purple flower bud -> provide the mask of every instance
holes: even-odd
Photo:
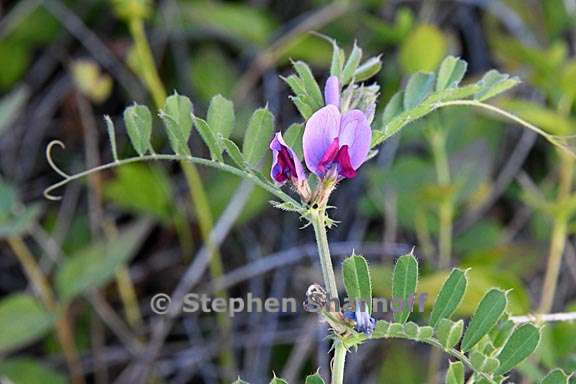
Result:
[[[301,183],[306,182],[306,176],[302,165],[296,154],[284,141],[281,133],[277,131],[270,145],[273,155],[273,161],[271,171],[271,177],[278,185],[282,185],[289,180],[296,185]]]
[[[326,105],[333,105],[339,108],[340,104],[340,86],[338,78],[335,76],[330,76],[326,81],[324,94],[325,100]]]

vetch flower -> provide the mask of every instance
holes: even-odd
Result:
[[[307,181],[304,169],[294,150],[287,145],[284,140],[281,133],[277,131],[270,145],[273,155],[273,159],[271,171],[271,177],[278,186],[284,185],[289,180],[294,186],[303,199],[307,201],[310,197],[311,192]]]
[[[357,302],[355,312],[349,311],[345,312],[345,317],[355,321],[355,325],[354,329],[358,332],[363,333],[367,336],[370,336],[374,330],[376,325],[376,322],[374,318],[370,316],[366,303],[361,302]],[[363,306],[366,310],[361,310]]]
[[[314,113],[306,123],[303,139],[304,156],[307,167],[321,179],[335,175],[339,178],[351,178],[356,176],[356,171],[366,160],[370,149],[372,132],[368,121],[362,110],[354,109],[342,114],[339,108],[340,102],[340,86],[338,80],[335,76],[331,76],[326,82],[325,91],[325,101],[327,105]]]

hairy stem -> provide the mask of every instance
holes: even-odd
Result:
[[[323,208],[312,210],[311,216],[311,220],[315,233],[323,278],[326,290],[330,299],[338,299],[338,293],[335,274],[332,263],[326,231],[325,212]]]
[[[20,237],[12,237],[8,239],[9,245],[18,259],[34,289],[40,298],[46,309],[56,315],[57,319],[55,325],[56,335],[62,348],[69,371],[74,384],[81,384],[85,383],[81,365],[71,326],[68,319],[66,311],[59,313],[58,304],[52,291],[40,267],[24,242]]]
[[[331,384],[343,384],[344,380],[344,371],[346,355],[347,351],[345,347],[342,342],[336,340],[334,348],[335,350],[332,366],[332,375]]]
[[[310,219],[315,232],[315,236],[317,244],[324,284],[328,294],[330,310],[337,310],[332,306],[335,304],[334,299],[338,299],[338,293],[335,275],[330,253],[326,229],[326,220],[325,205],[312,210]],[[344,369],[346,354],[346,349],[340,340],[336,340],[334,343],[335,350],[332,367],[332,384],[343,384]]]

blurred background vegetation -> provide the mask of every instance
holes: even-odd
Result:
[[[55,149],[55,161],[70,173],[112,160],[103,115],[108,115],[120,127],[123,109],[135,101],[154,107],[158,88],[190,96],[198,113],[204,116],[212,95],[221,94],[236,104],[235,139],[241,138],[253,108],[266,105],[275,114],[277,131],[300,121],[281,76],[290,73],[290,59],[307,60],[322,83],[329,69],[332,45],[311,30],[333,37],[348,51],[356,40],[368,56],[382,54],[383,66],[379,77],[381,109],[412,72],[433,70],[448,53],[469,61],[469,81],[493,68],[519,76],[524,83],[495,103],[555,135],[575,135],[574,101],[576,94],[576,0],[316,1],[190,1],[21,0],[0,2],[0,376],[14,383],[64,383],[83,375],[88,382],[105,383],[122,379],[148,339],[156,317],[148,308],[151,295],[173,290],[213,229],[233,218],[194,291],[223,296],[302,297],[308,285],[321,279],[311,230],[301,230],[298,217],[275,210],[268,203],[272,196],[227,174],[208,169],[189,170],[171,163],[131,164],[66,186],[58,203],[46,201],[41,192],[60,178],[49,167],[43,151],[52,139],[62,140],[67,150]],[[451,266],[471,267],[471,281],[460,315],[471,315],[483,292],[492,285],[510,290],[512,314],[576,311],[576,250],[574,242],[576,198],[573,188],[574,161],[533,134],[494,117],[464,108],[440,111],[389,139],[355,179],[343,183],[334,196],[332,217],[342,223],[328,234],[338,261],[355,250],[367,257],[375,271],[375,295],[390,296],[389,274],[394,258],[415,247],[425,273],[418,290],[434,296]],[[232,319],[214,314],[187,314],[174,323],[154,362],[153,382],[188,383],[231,382],[239,374],[251,383],[267,383],[274,372],[295,383],[318,368],[326,375],[330,363],[325,329],[312,314],[241,313]],[[346,382],[404,384],[442,381],[447,364],[426,347],[395,341],[365,344],[348,358]],[[549,367],[576,369],[576,324],[549,324],[536,356],[512,374],[515,382],[536,382]],[[117,136],[120,156],[134,156],[126,135]],[[193,154],[208,153],[194,134],[190,143]],[[158,80],[144,62],[150,52],[158,69]],[[166,138],[154,135],[154,148],[168,148]]]

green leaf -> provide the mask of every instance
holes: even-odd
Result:
[[[318,372],[313,375],[308,375],[305,380],[305,384],[323,384],[325,383],[323,379]]]
[[[513,368],[529,356],[537,348],[540,338],[540,330],[532,324],[527,323],[517,328],[512,334],[497,357],[500,362],[500,367],[497,369],[496,374],[504,374]]]
[[[111,149],[114,161],[118,161],[119,160],[117,150],[116,140],[116,136],[114,124],[110,117],[106,114],[104,117],[107,129],[107,132]]]
[[[240,150],[236,144],[232,141],[228,139],[223,139],[222,141],[226,151],[230,157],[237,166],[238,168],[242,169],[246,169],[246,163],[242,154]]]
[[[338,45],[335,40],[332,40],[332,53],[330,71],[330,75],[338,77],[340,80],[344,64],[344,57],[343,53],[341,49]]]
[[[404,324],[404,331],[407,336],[412,339],[415,340],[417,339],[418,335],[419,328],[417,324],[413,322],[408,322]]]
[[[35,341],[46,334],[50,329],[53,322],[53,318],[35,298],[29,294],[17,293],[3,298],[0,302],[0,341],[0,354],[4,354],[29,344]]]
[[[472,348],[483,336],[487,335],[496,324],[505,311],[507,304],[507,300],[506,293],[498,289],[493,289],[488,291],[478,306],[466,330],[462,343],[462,350],[466,352]]]
[[[399,258],[395,266],[394,270],[392,288],[393,299],[402,299],[403,303],[403,310],[399,312],[394,312],[394,318],[397,322],[404,323],[409,317],[411,309],[407,302],[410,296],[415,295],[418,277],[418,263],[415,257],[410,253]]]
[[[500,73],[496,70],[489,70],[477,84],[481,89],[475,94],[474,99],[479,101],[483,101],[493,97],[511,88],[521,82],[517,77],[511,77],[507,74]]]
[[[487,361],[487,356],[480,352],[476,350],[473,350],[470,354],[469,358],[472,365],[477,371],[484,371],[484,368]]]
[[[0,217],[0,239],[23,235],[31,230],[32,226],[37,222],[42,212],[41,206],[38,204],[33,204],[18,210],[18,211],[6,218]]]
[[[351,53],[346,62],[342,71],[342,74],[340,79],[342,86],[346,85],[352,80],[353,76],[359,65],[362,57],[362,49],[357,46],[356,42],[355,42]]]
[[[425,341],[431,339],[433,336],[434,330],[432,327],[428,326],[421,326],[423,327],[419,327],[418,331],[417,340],[421,341]]]
[[[501,348],[506,342],[514,330],[515,325],[511,318],[507,320],[502,322],[495,327],[491,332],[490,336],[493,344],[495,348]]]
[[[349,299],[356,301],[364,301],[368,306],[369,313],[372,309],[372,293],[371,280],[367,261],[363,256],[357,255],[353,255],[344,260],[342,269],[344,283],[347,293]]]
[[[413,30],[402,44],[400,50],[400,66],[404,72],[410,74],[419,71],[431,71],[435,70],[445,54],[448,46],[447,40],[443,33],[435,26],[427,24],[422,24]]]
[[[404,110],[403,104],[404,96],[404,91],[400,91],[395,94],[392,97],[388,102],[382,114],[382,125],[385,126],[390,122]]]
[[[214,95],[219,94],[226,96],[231,95],[234,87],[237,82],[239,75],[234,63],[223,51],[220,46],[214,45],[208,45],[206,46],[200,46],[191,57],[191,74],[189,75],[196,95],[204,101],[208,102]]]
[[[453,269],[448,278],[443,285],[437,297],[432,310],[430,321],[431,326],[435,326],[441,318],[450,318],[459,305],[465,293],[467,285],[467,277],[465,271],[458,269]]]
[[[558,368],[551,371],[538,383],[543,384],[568,384],[570,376],[567,375],[563,370]]]
[[[268,13],[264,7],[255,7],[249,4],[216,2],[189,2],[182,4],[182,17],[186,22],[186,26],[198,28],[210,32],[214,32],[219,36],[223,36],[241,46],[256,45],[261,47],[265,45],[272,36],[271,35],[276,29],[276,23],[272,14]]]
[[[466,61],[460,59],[453,56],[447,56],[442,62],[438,71],[438,76],[436,84],[436,91],[441,91],[447,88],[454,88],[458,86],[460,82],[463,78],[465,74],[467,69],[467,65]]]
[[[287,381],[281,378],[276,377],[275,373],[274,376],[272,380],[271,379],[270,384],[288,384]]]
[[[0,378],[4,378],[8,380],[7,382],[18,384],[38,383],[47,384],[66,384],[68,382],[65,376],[45,366],[39,362],[29,358],[10,358],[0,363]]]
[[[403,106],[405,111],[416,107],[424,101],[429,96],[433,89],[435,76],[433,73],[418,72],[410,77],[406,86]]]
[[[164,106],[160,114],[161,117],[164,122],[172,149],[177,155],[190,156],[190,150],[188,146],[188,141],[191,133],[193,122],[193,106],[189,98],[176,93],[167,98]]]
[[[448,384],[464,384],[465,376],[465,369],[463,363],[459,361],[454,362],[450,361],[445,383]]]
[[[301,158],[303,157],[303,152],[302,141],[304,129],[304,125],[299,123],[292,123],[288,128],[284,134],[283,137],[287,145],[291,147],[295,151],[297,155]]]
[[[356,82],[361,82],[369,79],[376,75],[381,70],[382,66],[381,56],[375,56],[377,57],[372,57],[367,60],[358,67],[354,73],[353,77]]]
[[[116,169],[117,174],[115,178],[104,183],[104,196],[119,207],[131,213],[150,215],[161,220],[164,224],[170,222],[174,214],[175,208],[170,178],[164,168],[153,164],[142,164],[134,163],[125,165]]]
[[[136,104],[125,109],[123,116],[127,131],[132,144],[137,153],[141,156],[145,155],[150,148],[150,143],[152,128],[152,116],[150,110],[145,106]]]
[[[204,142],[208,147],[211,154],[211,158],[216,161],[223,162],[222,152],[223,148],[221,147],[219,138],[215,135],[217,134],[208,123],[204,120],[200,118],[193,116],[194,125],[202,138]]]
[[[322,93],[319,86],[314,77],[308,65],[302,61],[298,61],[293,63],[294,68],[298,74],[301,80],[306,93],[310,98],[313,103],[315,110],[320,108],[324,105],[324,101]]]
[[[235,115],[233,102],[220,95],[216,95],[212,99],[209,106],[207,114],[207,122],[209,127],[215,132],[225,138],[229,138],[234,129],[235,123]]]
[[[8,94],[4,96],[0,100],[0,133],[1,133],[14,122],[22,108],[24,107],[27,100],[29,96],[29,92],[26,86],[21,86],[12,91]]]
[[[454,322],[448,319],[441,319],[438,323],[435,328],[435,332],[438,339],[445,349],[453,348],[453,347],[458,344],[462,335],[464,327],[464,322],[461,320]]]
[[[260,161],[268,151],[268,147],[274,128],[274,115],[266,108],[259,108],[251,116],[244,138],[243,146],[242,148],[244,157],[248,165],[252,167],[256,167]]]
[[[64,261],[57,271],[55,279],[57,291],[62,300],[69,301],[90,289],[101,286],[113,278],[118,267],[124,264],[134,255],[143,242],[151,226],[151,221],[143,220],[124,230],[114,239],[93,244]]]

